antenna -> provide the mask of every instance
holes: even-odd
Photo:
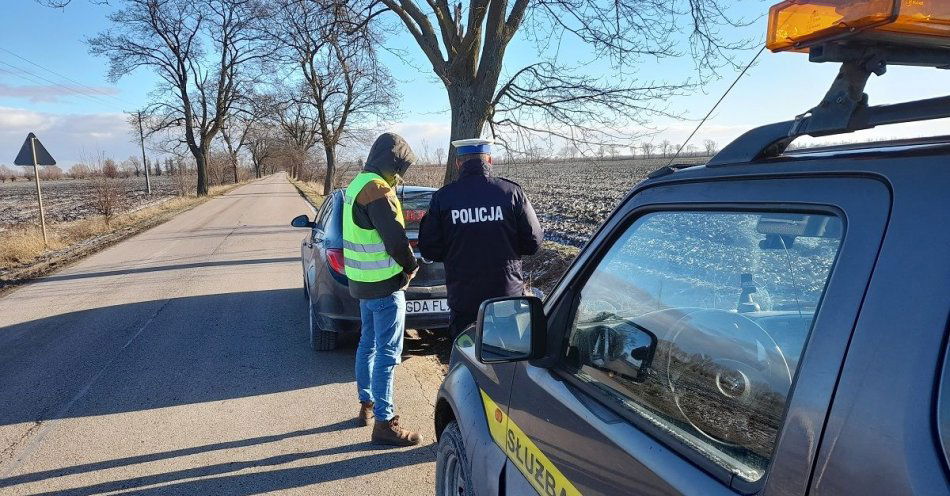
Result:
[[[763,45],[752,59],[743,69],[732,83],[696,127],[685,141],[682,143],[677,151],[667,164],[668,167],[673,164],[687,144],[695,135],[701,127],[736,85],[763,52],[767,48]]]

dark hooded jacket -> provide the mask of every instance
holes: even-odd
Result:
[[[363,170],[380,175],[385,181],[370,181],[358,194],[354,203],[353,214],[355,224],[364,229],[374,229],[380,234],[388,254],[403,267],[404,272],[384,281],[372,283],[349,281],[349,291],[352,296],[359,299],[372,299],[384,297],[397,291],[408,283],[408,274],[414,271],[418,266],[404,228],[396,219],[398,210],[395,186],[398,176],[402,176],[416,159],[411,149],[404,139],[394,133],[385,133],[378,137],[372,146]]]
[[[536,253],[543,239],[543,232],[536,214],[521,187],[516,183],[490,175],[490,165],[479,158],[463,162],[460,176],[456,181],[443,187],[433,195],[429,209],[420,226],[419,247],[422,256],[430,260],[444,262],[449,306],[455,313],[474,314],[484,300],[496,297],[522,295],[525,289],[520,257]]]

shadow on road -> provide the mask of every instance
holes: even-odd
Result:
[[[211,261],[206,261],[194,263],[154,266],[85,273],[48,276],[42,279],[42,282],[60,281],[133,274],[209,267],[250,265],[295,262],[299,262],[300,257],[283,257],[279,258],[274,258],[239,260]]]
[[[403,359],[408,360],[415,356],[435,356],[443,366],[447,365],[449,360],[452,342],[449,337],[447,329],[436,329],[432,330],[428,329],[411,329],[407,331],[404,343]]]
[[[0,328],[0,425],[46,421],[51,419],[103,415],[276,393],[353,380],[352,349],[322,354],[317,361],[308,343],[306,308],[298,288],[208,295],[111,306],[58,315]]]
[[[277,435],[262,436],[240,440],[209,444],[162,452],[78,465],[19,475],[0,479],[0,488],[7,487],[49,479],[109,469],[131,465],[152,462],[213,451],[234,449],[269,443],[277,442],[295,437],[314,435],[331,432],[335,432],[356,427],[353,421],[349,420],[320,427],[295,431]]]
[[[251,495],[360,476],[396,468],[430,462],[432,457],[431,450],[425,446],[398,452],[398,456],[386,449],[376,448],[368,443],[363,443],[307,452],[291,453],[255,460],[229,462],[96,484],[62,491],[42,493],[36,495],[65,495],[78,496],[91,495],[123,490],[123,494],[203,494]],[[229,475],[223,475],[247,469],[280,465],[308,459],[318,459],[322,456],[361,451],[371,451],[375,449],[376,453],[348,459],[269,471]],[[124,491],[156,484],[165,484],[159,487]],[[184,479],[203,478],[196,480]]]

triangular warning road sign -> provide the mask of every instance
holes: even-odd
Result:
[[[56,164],[56,162],[34,134],[35,133],[29,133],[14,162],[15,165],[26,166],[33,166],[33,152],[31,146],[32,139],[35,147],[37,165],[46,166],[51,166]]]

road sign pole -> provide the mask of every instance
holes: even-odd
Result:
[[[143,160],[143,164],[145,171],[145,175],[147,191],[147,195],[151,195],[150,177],[149,168],[146,157],[145,153],[144,142],[144,136],[142,120],[142,113],[140,110],[137,114],[138,118],[138,122],[140,134],[140,142]]]
[[[40,182],[40,177],[38,171],[38,167],[39,167],[37,159],[35,142],[35,138],[30,138],[31,149],[32,153],[34,174],[34,178],[36,186],[37,196],[39,205],[41,225],[44,243],[44,247],[48,248],[48,240],[45,219],[45,215],[42,196]]]

